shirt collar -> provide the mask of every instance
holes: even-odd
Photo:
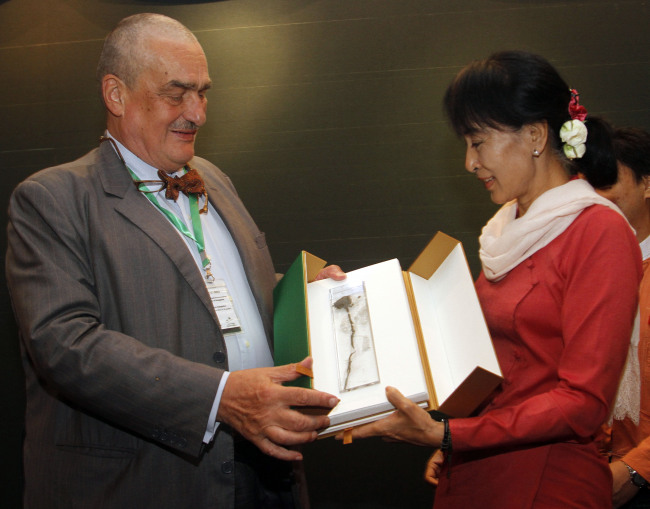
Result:
[[[128,149],[110,134],[111,133],[107,130],[105,135],[113,140],[117,145],[127,167],[131,169],[136,174],[140,180],[160,180],[158,176],[158,169],[150,165],[142,160]],[[183,168],[171,174],[173,176],[179,176],[183,174]]]
[[[649,236],[641,242],[640,245],[643,260],[647,260],[650,256],[650,236]]]

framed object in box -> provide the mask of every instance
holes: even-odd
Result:
[[[469,416],[501,382],[501,373],[481,310],[461,242],[439,232],[430,242],[407,271],[403,272],[397,258],[349,272],[345,281],[313,280],[326,261],[303,251],[277,286],[275,292],[275,356],[277,365],[300,361],[309,354],[313,357],[313,379],[301,378],[299,384],[336,395],[341,401],[329,414],[331,426],[322,432],[323,436],[383,417],[394,409],[385,397],[385,386],[393,386],[414,402],[429,410],[437,410],[453,417]]]

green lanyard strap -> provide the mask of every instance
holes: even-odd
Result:
[[[202,263],[203,268],[206,272],[206,277],[209,281],[214,279],[210,271],[210,267],[211,261],[206,252],[202,225],[199,213],[198,201],[199,199],[196,194],[189,194],[188,196],[192,226],[193,231],[190,231],[184,221],[171,211],[161,205],[154,194],[154,191],[149,190],[144,184],[139,184],[139,190],[143,192],[147,199],[163,213],[177,230],[194,242],[197,247]],[[127,166],[128,170],[135,181],[138,181],[138,176]],[[186,172],[188,168],[184,168]]]

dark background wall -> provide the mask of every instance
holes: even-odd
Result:
[[[407,267],[437,229],[463,240],[474,275],[478,272],[477,237],[481,227],[495,210],[482,186],[463,170],[463,145],[453,137],[441,114],[440,99],[449,80],[465,63],[500,49],[519,48],[541,53],[557,66],[591,113],[603,114],[617,124],[650,127],[650,8],[647,1],[473,0],[157,0],[0,0],[0,224],[6,224],[6,204],[13,186],[36,170],[76,158],[96,146],[105,121],[93,76],[103,37],[121,17],[150,10],[175,17],[196,33],[206,52],[214,85],[209,95],[209,119],[199,136],[196,151],[226,171],[268,239],[278,272],[284,271],[302,248],[348,270],[396,256]],[[314,509],[430,507],[433,493],[420,479],[427,451],[404,445],[370,441],[344,446],[328,438],[304,448]],[[0,423],[2,474],[1,506],[19,507],[21,484],[20,452],[24,395],[15,328],[3,276],[0,282]],[[3,258],[7,240],[3,234],[0,248]]]

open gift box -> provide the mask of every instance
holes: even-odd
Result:
[[[324,280],[314,281],[316,274],[326,265],[325,261],[305,251],[301,253],[274,290],[274,333],[276,366],[298,362],[309,355],[313,358],[313,377],[302,377],[296,384],[330,393],[338,397],[341,402],[329,413],[330,427],[320,433],[324,436],[384,417],[395,409],[386,399],[385,386],[393,386],[414,402],[428,410],[436,410],[451,417],[469,416],[502,381],[501,372],[476,293],[462,245],[459,241],[440,232],[433,238],[407,271],[403,271],[397,258],[349,272],[345,281]]]

